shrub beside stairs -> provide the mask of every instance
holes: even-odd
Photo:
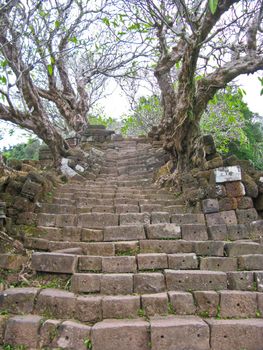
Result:
[[[100,173],[95,180],[72,181],[57,189],[52,203],[42,203],[38,219],[38,229],[41,237],[28,237],[25,242],[27,248],[34,249],[32,265],[39,275],[70,276],[70,290],[55,288],[11,288],[3,291],[0,296],[0,309],[7,312],[9,316],[0,316],[0,341],[4,349],[8,344],[14,348],[24,345],[24,349],[166,350],[263,350],[263,246],[261,238],[263,231],[262,221],[248,218],[244,226],[233,220],[233,213],[223,214],[224,223],[217,223],[216,218],[186,208],[183,202],[168,191],[156,188],[152,183],[153,172],[162,164],[164,153],[148,144],[132,140],[109,142],[105,155],[105,160]],[[209,200],[204,203],[204,213],[214,212],[214,202]]]

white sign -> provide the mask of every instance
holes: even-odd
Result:
[[[222,183],[226,182],[239,181],[242,179],[241,170],[240,166],[230,166],[226,167],[222,167],[215,169],[214,168],[215,182],[218,183]]]

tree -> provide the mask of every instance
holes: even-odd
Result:
[[[4,86],[0,92],[5,99],[4,103],[0,104],[0,118],[14,123],[31,130],[49,146],[56,160],[61,156],[67,156],[71,151],[58,130],[54,125],[54,119],[57,125],[62,123],[58,122],[59,117],[63,118],[69,128],[79,133],[88,126],[87,115],[93,100],[98,98],[105,87],[105,79],[109,77],[128,75],[135,69],[131,62],[137,57],[141,56],[145,49],[140,38],[135,49],[130,50],[134,39],[134,33],[127,33],[125,46],[116,33],[118,25],[111,18],[110,10],[113,9],[114,2],[109,0],[92,1],[64,0],[33,1],[11,0],[0,6],[0,80]],[[109,23],[113,23],[115,31],[109,28]]]
[[[154,95],[147,97],[140,97],[138,101],[135,104],[134,109],[132,114],[125,117],[123,121],[123,125],[121,129],[122,133],[128,135],[147,135],[151,131],[152,127],[159,124],[161,119],[162,114],[162,110],[160,104],[160,100],[158,96]]]
[[[204,133],[208,133],[213,135],[217,148],[223,155],[228,156],[232,154],[236,155],[238,158],[250,160],[256,168],[262,169],[263,163],[263,130],[262,117],[259,116],[251,111],[243,100],[244,92],[243,90],[234,86],[228,86],[227,88],[218,92],[209,103],[206,110],[201,119],[201,129]]]
[[[197,166],[201,166],[205,159],[201,140],[200,123],[201,117],[210,101],[216,93],[239,75],[253,73],[263,69],[262,32],[263,0],[220,0],[216,1],[200,0],[176,0],[160,1],[147,0],[137,1],[124,1],[131,12],[136,16],[136,20],[149,25],[149,35],[158,39],[158,59],[155,69],[155,73],[162,95],[162,101],[164,112],[160,127],[160,133],[164,139],[165,148],[171,151],[177,159],[177,170],[185,171]],[[171,79],[175,76],[176,80]]]

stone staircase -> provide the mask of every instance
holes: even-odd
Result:
[[[263,231],[262,221],[251,221],[244,225],[231,222],[231,216],[226,217],[226,225],[211,224],[202,212],[190,211],[181,200],[165,190],[160,190],[152,184],[152,176],[155,170],[164,163],[165,153],[137,140],[109,142],[105,154],[105,160],[98,178],[84,182],[72,181],[56,190],[52,203],[42,203],[38,216],[38,225],[35,236],[25,238],[26,247],[35,251],[32,256],[32,265],[39,275],[70,276],[70,291],[56,288],[14,288],[5,290],[0,296],[0,310],[5,310],[10,316],[0,316],[0,343],[15,346],[24,345],[26,349],[165,350],[263,350],[263,246],[261,238]]]

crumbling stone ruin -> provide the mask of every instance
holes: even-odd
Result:
[[[94,137],[90,134],[85,136],[83,144],[88,160],[78,154],[67,162],[64,170],[70,179],[63,183],[61,177],[38,175],[42,180],[30,172],[14,184],[9,183],[1,188],[3,202],[9,193],[13,200],[7,203],[7,222],[12,220],[15,234],[23,243],[26,254],[2,251],[0,258],[3,290],[0,295],[0,344],[23,345],[28,349],[159,350],[241,350],[259,350],[263,348],[263,226],[262,213],[263,181],[262,174],[233,157],[225,160],[217,156],[208,158],[204,169],[195,169],[187,174],[177,174],[168,155],[161,147],[161,141],[145,138],[124,139],[120,136],[100,131]],[[20,271],[28,262],[30,256],[30,263],[22,280]],[[41,155],[47,166],[49,157]]]

